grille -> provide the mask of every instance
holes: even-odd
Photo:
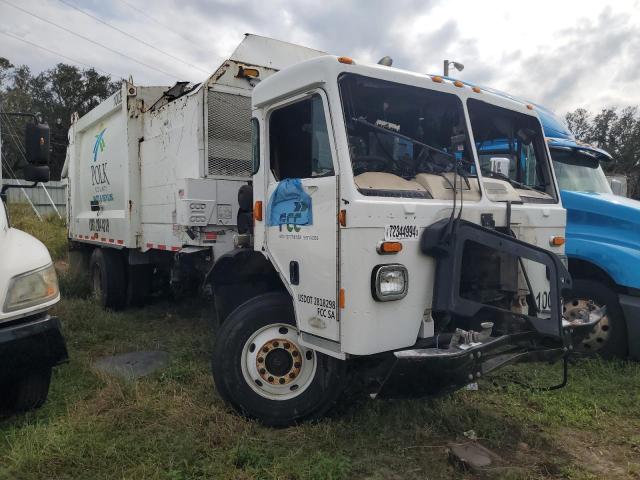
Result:
[[[208,147],[207,170],[209,176],[222,176],[249,177],[251,170],[251,112],[250,97],[236,95],[209,90],[208,95]]]

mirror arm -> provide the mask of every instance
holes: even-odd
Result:
[[[35,182],[31,185],[22,185],[4,184],[1,189],[0,191],[0,195],[4,200],[6,196],[6,191],[11,188],[37,188],[39,182]]]

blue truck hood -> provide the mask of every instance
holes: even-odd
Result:
[[[640,202],[616,195],[566,191],[562,190],[561,194],[563,205],[567,210],[567,220],[565,253],[570,257],[584,260],[596,265],[609,274],[616,284],[633,288],[640,288]]]
[[[595,215],[610,218],[613,222],[612,228],[624,230],[628,227],[632,227],[631,231],[638,239],[638,244],[640,247],[640,201],[638,201],[624,197],[611,194],[606,194],[582,192],[577,192],[562,190],[561,194],[563,205],[566,209],[576,211],[588,215]]]

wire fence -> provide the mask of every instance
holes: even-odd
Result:
[[[40,215],[44,216],[52,214],[56,215],[56,208],[61,216],[65,219],[66,211],[66,203],[67,179],[60,181],[51,181],[43,185],[39,184],[37,188],[27,188],[23,189],[17,188],[11,188],[7,190],[7,203],[29,203],[29,199]],[[17,185],[29,185],[29,183],[23,180],[8,179],[4,178],[2,184]]]

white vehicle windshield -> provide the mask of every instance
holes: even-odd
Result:
[[[473,158],[468,140],[462,101],[455,95],[397,83],[351,74],[342,74],[339,83],[353,172],[356,179],[360,176],[374,172],[381,174],[380,178],[387,178],[388,185],[379,189],[372,188],[359,190],[366,195],[430,198],[423,188],[399,188],[420,174],[442,175],[452,172],[469,177],[473,170]]]
[[[586,157],[570,151],[565,151],[553,149],[551,152],[553,158],[556,175],[560,189],[565,190],[595,193],[612,194],[612,191],[604,173],[598,161]]]
[[[552,174],[546,152],[544,136],[540,124],[535,117],[497,106],[475,99],[469,99],[467,104],[480,165],[483,175],[504,180],[511,183],[525,201],[546,201],[553,202],[555,198],[555,190]],[[525,191],[535,190],[538,194],[529,199]],[[502,168],[496,168],[496,164],[502,164]]]

